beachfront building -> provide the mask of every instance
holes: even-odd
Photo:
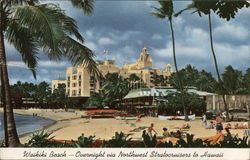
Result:
[[[155,87],[153,88],[143,88],[131,90],[123,99],[120,103],[119,106],[120,104],[121,109],[129,113],[137,114],[154,115],[157,111],[157,106],[161,103],[165,101],[167,101],[167,96],[171,93],[177,92],[176,88],[170,87]],[[207,96],[215,96],[216,94],[198,90],[193,87],[191,87],[187,89],[187,93],[192,93],[196,94],[205,100]]]
[[[229,109],[241,109],[250,111],[250,95],[225,95],[226,102],[228,106]],[[224,111],[224,104],[223,100],[222,95],[208,95],[207,97],[206,95],[207,110],[213,110]]]
[[[141,52],[139,58],[136,63],[132,64],[126,64],[122,67],[118,67],[115,63],[116,62],[111,60],[101,61],[96,61],[98,68],[104,77],[107,73],[119,73],[122,77],[127,78],[132,74],[136,74],[146,85],[148,87],[154,87],[154,79],[155,75],[162,76],[165,78],[171,75],[171,65],[167,64],[164,70],[156,69],[153,68],[153,62],[151,57],[148,52],[147,48],[144,47]],[[92,93],[97,92],[101,89],[101,82],[97,80],[92,76],[88,73],[87,69],[83,66],[76,67],[70,67],[66,69],[66,79],[62,80],[52,80],[52,91],[57,88],[58,84],[66,84],[66,90],[68,97],[76,97],[89,98]]]

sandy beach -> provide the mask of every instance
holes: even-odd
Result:
[[[137,122],[134,120],[129,120],[127,124],[125,120],[107,119],[90,119],[92,120],[83,119],[72,121],[71,125],[63,128],[56,131],[52,134],[57,139],[76,140],[79,135],[83,134],[86,136],[95,135],[99,139],[109,139],[114,136],[116,131],[121,131],[127,134],[132,134],[131,137],[135,139],[140,139],[142,134],[143,130],[133,131],[133,129],[141,127],[142,128],[149,127],[152,122],[155,126],[154,128],[158,134],[158,136],[162,136],[163,130],[162,130],[165,126],[170,131],[175,131],[178,129],[175,127],[180,127],[187,122],[180,120],[160,120],[154,117],[145,117],[141,119],[141,122]],[[196,120],[188,122],[191,127],[187,132],[195,135],[195,137],[203,137],[212,136],[216,135],[216,129],[205,129],[202,125],[200,120],[196,118]],[[241,138],[244,133],[244,129],[231,129],[231,134],[238,134]],[[239,123],[237,122],[229,122],[232,124]]]
[[[142,134],[143,129],[137,129],[140,128],[147,128],[153,122],[155,126],[154,128],[158,134],[156,135],[161,136],[163,132],[162,130],[165,126],[170,131],[176,131],[178,126],[179,128],[184,124],[188,123],[192,127],[186,132],[189,133],[194,134],[196,138],[201,137],[213,136],[217,133],[215,129],[206,129],[202,126],[200,118],[198,117],[193,121],[186,122],[181,120],[159,120],[159,118],[153,117],[143,117],[140,122],[136,122],[136,120],[132,120],[124,121],[126,120],[106,119],[89,119],[83,118],[74,120],[62,121],[59,120],[78,117],[85,114],[84,111],[66,112],[62,110],[40,109],[30,109],[26,110],[16,109],[13,111],[18,114],[29,115],[38,114],[36,115],[42,117],[51,119],[57,122],[53,124],[48,127],[45,127],[45,131],[49,132],[53,132],[51,136],[55,136],[55,139],[68,140],[76,140],[82,133],[86,136],[94,135],[98,139],[108,139],[112,138],[115,134],[115,132],[123,132],[127,134],[131,134],[132,139],[140,139]],[[241,137],[243,137],[244,131],[243,129],[231,129],[231,134],[237,134]],[[22,143],[26,142],[30,139],[31,133],[29,134],[21,135],[20,139]],[[242,122],[229,122],[233,125],[237,123],[244,123]]]

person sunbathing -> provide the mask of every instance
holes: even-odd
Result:
[[[234,128],[235,129],[245,129],[243,124],[239,124],[237,123]]]
[[[232,125],[229,123],[227,123],[225,127],[225,128],[232,129]]]
[[[141,115],[138,115],[136,121],[137,122],[141,122]]]
[[[214,125],[215,126],[213,122],[214,121],[210,121],[210,123],[209,123],[204,127],[207,129],[214,129]]]
[[[175,131],[177,132],[172,132],[171,136],[177,138],[181,138],[181,131],[179,130]]]
[[[240,124],[239,127],[239,129],[244,129],[244,128],[243,124]]]
[[[236,123],[234,127],[234,129],[241,129],[238,127],[240,127],[238,123]]]
[[[168,132],[167,128],[163,128],[163,138],[167,138],[171,136],[172,135]]]
[[[249,127],[247,122],[244,122],[243,125],[243,129],[249,129]]]
[[[182,125],[181,129],[190,129],[191,127],[188,123],[187,124],[183,124],[183,127]]]

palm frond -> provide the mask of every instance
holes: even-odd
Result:
[[[83,13],[88,15],[92,14],[94,7],[95,0],[71,0],[71,2],[74,7],[82,9],[82,11],[85,12]]]
[[[42,4],[44,5],[30,6],[31,5],[25,6],[17,6],[15,7],[15,11],[14,18],[18,20],[18,23],[29,28],[29,29],[37,38],[41,47],[48,56],[51,59],[59,59],[63,55],[59,47],[58,48],[58,44],[66,35],[63,31],[63,27],[60,22],[61,14],[62,11],[56,6],[52,4]]]
[[[173,4],[172,0],[167,0],[165,1],[158,1],[159,5],[160,3],[160,8],[159,8],[152,6],[151,7],[157,11],[153,13],[152,13],[150,14],[159,18],[165,18],[166,16],[170,19],[171,19],[174,12],[173,9]]]
[[[21,55],[22,58],[24,62],[32,72],[35,79],[36,77],[36,71],[35,69],[37,65],[37,61],[38,57],[37,58],[38,48],[39,46],[37,42],[33,37],[27,28],[22,27],[21,25],[17,23],[13,20],[10,20],[5,35],[8,42],[14,46]]]
[[[63,55],[63,53],[59,45],[62,39],[64,39],[69,35],[73,35],[79,40],[83,43],[83,39],[79,32],[75,21],[71,18],[65,15],[64,11],[60,9],[57,5],[51,4],[40,4],[42,5],[30,6],[31,5],[25,6],[19,6],[15,7],[15,11],[14,18],[18,19],[19,23],[23,25],[23,26],[27,26],[37,39],[38,39],[40,46],[50,59],[60,60]]]
[[[90,49],[78,42],[69,36],[63,40],[61,44],[61,46],[64,51],[65,56],[72,62],[74,66],[80,65],[84,67],[88,68],[89,73],[93,75],[95,77],[99,79],[102,76],[100,72],[97,67],[96,63],[94,60],[94,54]]]
[[[166,16],[162,14],[154,12],[153,12],[149,14],[158,18],[164,19]]]
[[[4,5],[2,6],[6,6],[7,4],[7,6],[22,5],[29,4],[30,5],[34,5],[39,3],[39,0],[1,0],[0,2]]]
[[[194,3],[190,4],[186,7],[187,8],[182,9],[173,15],[176,17],[183,13],[185,11],[192,9],[194,9]]]

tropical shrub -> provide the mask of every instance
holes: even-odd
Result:
[[[167,97],[167,101],[163,103],[158,106],[159,112],[157,113],[162,114],[171,115],[175,115],[178,110],[181,111],[183,111],[181,98],[181,94],[177,92],[172,92],[174,93],[170,93]],[[206,106],[206,102],[196,94],[193,93],[189,93],[185,92],[184,94],[184,98],[185,104],[187,111],[191,111],[190,110],[197,115],[201,115],[201,113],[205,111]]]
[[[131,135],[127,135],[121,132],[120,133],[116,132],[112,139],[107,141],[101,140],[94,140],[95,136],[84,137],[84,135],[81,135],[76,142],[72,140],[71,143],[65,143],[52,141],[53,137],[49,138],[52,133],[45,133],[44,131],[36,132],[32,135],[31,139],[26,143],[21,145],[20,147],[53,147],[60,148],[65,147],[76,148],[80,148],[89,147],[87,148],[96,147],[100,147],[115,148],[119,147],[126,148],[131,147],[135,148],[137,147],[144,148],[142,147],[149,148],[155,147],[160,148],[250,148],[250,142],[248,137],[238,138],[240,137],[233,137],[230,135],[224,137],[224,140],[216,144],[212,144],[208,141],[204,141],[201,139],[194,139],[194,135],[190,134],[186,134],[185,138],[180,138],[174,145],[171,141],[163,143],[159,143],[155,134],[152,138],[147,134],[144,129],[142,136],[142,141],[132,141],[131,138],[127,138]],[[0,146],[3,147],[5,146]]]
[[[182,138],[178,140],[175,146],[176,147],[192,148],[199,148],[206,147],[206,142],[204,143],[205,142],[200,139],[198,139],[194,140],[194,135],[192,134],[187,134],[186,136],[186,140],[182,139]]]
[[[103,146],[104,147],[109,147],[113,148],[118,147],[128,147],[128,143],[130,142],[132,138],[127,138],[131,135],[127,134],[129,135],[126,135],[122,132],[118,133],[117,131],[115,134],[115,136],[113,136],[111,140],[105,142]]]
[[[157,143],[157,139],[156,135],[153,135],[151,138],[146,132],[146,130],[144,130],[142,135],[144,146],[145,148],[152,147],[156,147]]]
[[[84,137],[84,134],[82,134],[79,138],[78,136],[78,141],[74,143],[72,143],[72,147],[79,148],[92,147],[92,144],[93,146],[95,136]]]
[[[53,141],[50,141],[54,138],[49,136],[53,133],[47,133],[43,131],[37,131],[32,134],[31,138],[27,143],[23,144],[22,143],[20,147],[33,147],[37,148],[42,147],[70,147],[72,146],[66,143],[67,142],[63,143]]]

